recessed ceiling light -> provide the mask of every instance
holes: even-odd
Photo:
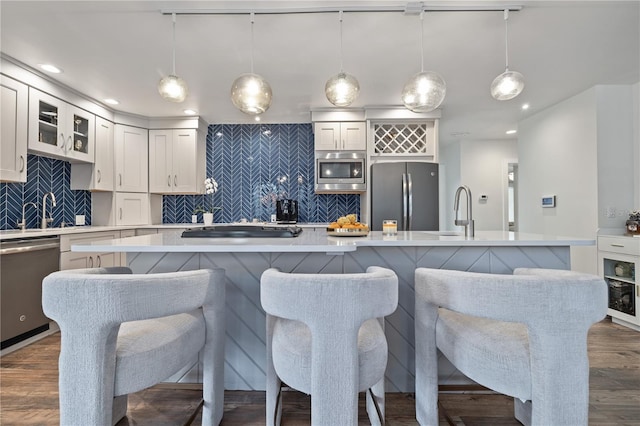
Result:
[[[39,64],[40,68],[45,71],[52,73],[61,73],[63,72],[62,69],[50,64]]]
[[[506,131],[506,134],[510,135],[512,134],[516,134],[517,132],[517,130],[513,129]]]
[[[185,109],[183,112],[188,115],[193,115],[197,114],[197,111],[196,111],[192,109]]]
[[[521,110],[525,110],[529,109],[530,105],[528,103],[524,103],[526,104],[523,104],[521,108],[523,109]]]
[[[108,98],[103,100],[104,102],[110,105],[118,105],[120,102],[118,100],[110,98]]]

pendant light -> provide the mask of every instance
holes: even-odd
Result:
[[[186,98],[188,94],[188,88],[186,83],[183,79],[176,75],[175,66],[175,35],[176,13],[172,13],[173,37],[173,63],[172,74],[164,77],[158,82],[158,90],[161,96],[166,99],[173,102],[183,102]]]
[[[325,93],[328,100],[334,105],[340,107],[345,107],[350,105],[358,97],[360,88],[357,79],[353,76],[344,72],[343,69],[343,40],[342,33],[343,11],[339,11],[340,33],[340,72],[336,75],[332,76],[325,84]]]
[[[505,72],[496,77],[491,84],[491,94],[494,99],[499,100],[507,100],[512,99],[519,95],[524,88],[524,78],[522,74],[518,72],[509,70],[508,63],[508,17],[509,9],[504,9],[505,33]]]
[[[231,98],[233,105],[245,114],[256,115],[263,113],[270,107],[272,99],[272,91],[268,82],[261,76],[253,73],[253,37],[254,13],[250,13],[251,25],[251,72],[240,75],[233,83],[231,89]]]
[[[421,72],[411,77],[402,90],[402,100],[406,108],[417,113],[432,111],[440,106],[444,99],[446,92],[446,84],[444,80],[438,73],[431,71],[424,72],[424,18],[423,20],[424,10],[420,12],[421,27]]]

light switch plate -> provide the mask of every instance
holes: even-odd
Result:
[[[75,218],[75,225],[77,226],[81,225],[85,225],[85,215],[76,215]]]

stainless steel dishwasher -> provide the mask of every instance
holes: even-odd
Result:
[[[43,314],[41,301],[42,293],[42,279],[50,273],[59,270],[60,244],[58,235],[50,237],[39,237],[8,240],[0,242],[0,330],[1,349],[5,348],[49,329],[49,319]]]

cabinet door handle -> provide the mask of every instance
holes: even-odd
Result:
[[[171,185],[171,177],[172,176],[168,175],[167,184],[170,188]]]
[[[622,244],[618,244],[612,243],[611,246],[614,247],[618,247],[622,248],[625,246]]]
[[[97,267],[101,267],[101,259],[100,255],[97,255]]]
[[[23,172],[25,168],[25,163],[24,156],[20,155],[21,166],[19,172]]]
[[[122,208],[119,208],[119,218],[121,221],[123,213],[123,212]]]
[[[119,173],[119,186],[122,186],[122,175],[123,174]]]
[[[73,151],[73,144],[72,135],[71,135],[67,138],[68,142],[65,146],[66,146],[66,152]]]
[[[64,137],[63,133],[60,133],[59,138],[59,143],[61,140],[62,144],[60,147],[64,152],[64,146],[65,144]]]
[[[89,267],[92,268],[93,268],[94,264],[92,256],[90,256],[89,259]]]
[[[98,168],[97,172],[98,178],[97,177],[97,182],[100,183],[101,181],[101,172]]]
[[[174,175],[174,186],[178,187],[177,186],[177,175]]]

